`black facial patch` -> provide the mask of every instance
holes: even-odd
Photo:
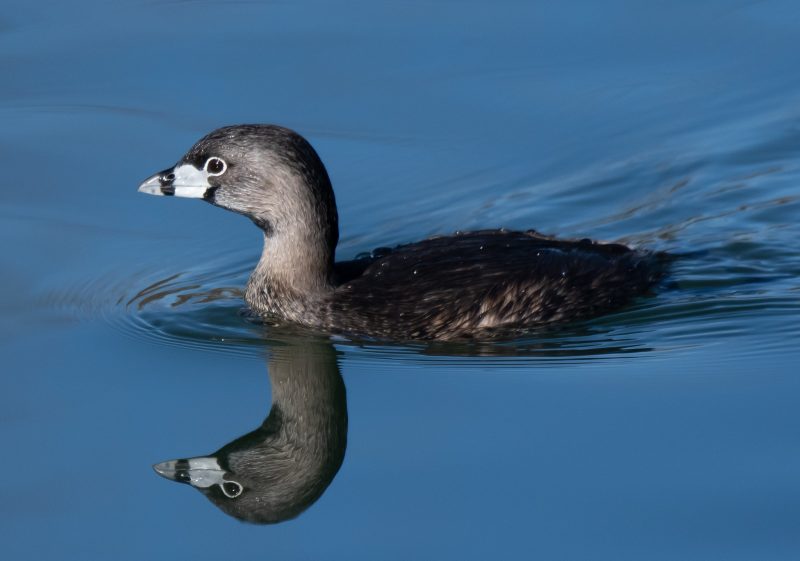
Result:
[[[214,204],[215,202],[215,196],[216,192],[219,188],[219,186],[212,186],[207,189],[204,194],[203,199],[208,202]]]
[[[256,217],[252,217],[251,219],[255,225],[261,229],[264,233],[268,237],[273,235],[274,231],[272,225],[268,220],[261,218]]]

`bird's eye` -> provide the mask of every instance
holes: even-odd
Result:
[[[218,176],[223,174],[227,170],[227,165],[225,161],[218,157],[211,157],[205,162],[204,170],[211,176]]]
[[[234,481],[225,481],[221,486],[223,493],[229,498],[236,498],[241,494],[243,490],[242,486],[238,483]]]

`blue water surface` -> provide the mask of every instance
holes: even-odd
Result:
[[[800,74],[797,62],[800,8],[796,1],[633,2],[609,0],[556,3],[512,1],[126,1],[28,2],[5,0],[0,15],[0,240],[0,359],[0,558],[5,560],[178,559],[326,559],[791,560],[800,558],[800,376]],[[329,169],[340,208],[340,257],[459,229],[504,227],[630,243],[680,255],[664,288],[623,311],[577,325],[493,344],[396,344],[333,339],[350,417],[345,463],[325,494],[297,519],[270,526],[244,524],[221,513],[195,490],[160,479],[149,466],[163,460],[207,454],[261,424],[270,406],[267,356],[282,334],[243,316],[242,286],[260,253],[261,235],[249,221],[198,201],[146,198],[135,189],[150,174],[173,164],[196,139],[217,126],[243,122],[277,123],[297,129],[314,144]]]

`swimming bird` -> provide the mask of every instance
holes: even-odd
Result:
[[[170,480],[191,485],[226,513],[244,521],[256,523],[275,523],[296,517],[320,497],[334,478],[344,459],[347,436],[347,412],[345,387],[336,362],[336,354],[330,342],[304,337],[299,342],[283,341],[271,346],[268,370],[272,392],[272,406],[267,417],[259,428],[237,439],[210,455],[166,461],[153,466],[158,474]],[[224,414],[224,406],[216,412]]]
[[[363,258],[337,263],[334,258],[339,235],[337,210],[331,182],[323,162],[308,141],[290,129],[273,125],[237,125],[220,128],[203,137],[172,167],[150,177],[141,184],[138,191],[155,195],[197,198],[248,217],[264,232],[264,251],[247,284],[244,298],[252,310],[265,317],[288,321],[324,331],[391,340],[488,338],[522,331],[545,325],[588,318],[622,307],[654,286],[665,275],[662,254],[635,250],[621,244],[579,240],[559,240],[533,231],[485,230],[456,233],[389,248],[380,248]]]

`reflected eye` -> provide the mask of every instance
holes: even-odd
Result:
[[[233,481],[225,481],[221,486],[223,493],[229,498],[236,498],[241,494],[243,490],[242,486],[238,483]]]
[[[218,157],[211,157],[205,162],[204,170],[211,176],[218,176],[223,174],[227,170],[227,165],[225,161]]]

